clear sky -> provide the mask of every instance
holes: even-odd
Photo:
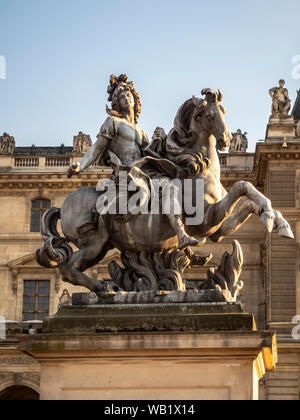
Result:
[[[300,81],[292,78],[292,57],[300,54],[299,30],[300,0],[212,0],[113,0],[0,0],[0,54],[7,60],[7,79],[0,81],[0,132],[7,132],[15,137],[18,146],[72,145],[73,136],[81,130],[95,138],[103,121],[106,117],[107,89],[110,74],[128,73],[142,97],[143,107],[139,125],[151,136],[156,126],[163,126],[167,131],[171,128],[177,110],[184,101],[193,95],[199,96],[202,88],[222,89],[224,93],[224,104],[227,109],[227,123],[232,132],[239,128],[249,133],[250,151],[254,150],[256,140],[264,138],[271,106],[268,90],[277,84],[280,78],[285,78],[293,103],[300,85]]]

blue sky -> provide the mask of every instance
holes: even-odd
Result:
[[[276,85],[280,78],[285,78],[293,102],[300,87],[300,81],[292,78],[292,57],[300,54],[299,30],[300,0],[205,1],[199,0],[126,0],[103,1],[98,0],[0,0],[0,55],[5,56],[7,63],[7,80],[0,80],[0,131],[14,135],[18,146],[33,145],[71,145],[73,136],[81,130],[91,135],[94,140],[105,117],[106,91],[110,74],[128,73],[142,97],[143,107],[139,125],[151,136],[157,125],[170,129],[177,110],[184,101],[193,95],[199,96],[202,88],[223,89],[229,129],[233,131],[239,128],[249,133],[250,151],[254,151],[256,140],[264,138],[271,107],[271,99],[268,94],[268,89]]]

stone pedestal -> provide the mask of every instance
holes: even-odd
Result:
[[[270,117],[269,123],[267,127],[266,138],[268,140],[273,140],[285,138],[296,138],[296,124],[293,116],[288,115],[284,116],[281,116],[275,117]]]
[[[232,304],[161,304],[157,305],[132,305],[62,308],[57,315],[45,321],[43,334],[35,337],[21,337],[20,348],[32,355],[41,365],[41,400],[47,400],[194,400],[251,400],[259,398],[258,383],[267,370],[273,370],[277,361],[276,338],[271,332],[257,332],[253,316],[244,313],[240,305]]]

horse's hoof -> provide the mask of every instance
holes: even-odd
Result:
[[[261,221],[265,226],[268,232],[268,233],[272,233],[274,226],[275,215],[271,213],[273,212],[267,211],[266,211],[262,213],[261,217]]]
[[[114,295],[122,291],[123,291],[119,286],[112,281],[108,281],[102,282],[104,281],[99,281],[99,286],[95,292],[98,295]]]
[[[294,239],[295,238],[293,233],[290,227],[291,226],[283,226],[278,228],[278,232],[279,236],[290,239]]]
[[[182,250],[189,247],[196,247],[201,246],[206,243],[206,238],[202,238],[199,240],[196,239],[188,236],[186,236],[179,242],[178,247],[181,251]]]
[[[195,246],[199,247],[205,245],[207,241],[207,238],[203,237],[205,238],[201,238],[201,239],[197,241],[199,243]]]

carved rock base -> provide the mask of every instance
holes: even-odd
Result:
[[[175,290],[186,291],[186,286],[183,276],[184,270],[191,265],[191,256],[188,251],[172,250],[159,253],[148,254],[143,252],[139,253],[126,251],[122,252],[121,257],[124,269],[116,262],[109,263],[109,271],[113,282],[126,292],[140,292],[152,290],[166,290],[170,291]]]
[[[244,283],[239,280],[242,271],[243,261],[243,254],[239,241],[233,241],[233,253],[226,252],[223,256],[220,266],[213,269],[208,270],[208,279],[202,283],[199,291],[187,291],[187,283],[183,276],[186,269],[194,265],[205,266],[211,257],[197,257],[189,248],[184,251],[176,250],[171,250],[160,253],[149,254],[143,253],[124,252],[121,254],[122,262],[125,268],[120,267],[117,262],[112,262],[109,266],[110,275],[114,283],[118,285],[124,292],[107,295],[98,293],[98,298],[93,294],[83,297],[83,302],[92,302],[82,304],[95,304],[99,303],[116,304],[147,303],[170,303],[193,302],[235,302]]]

